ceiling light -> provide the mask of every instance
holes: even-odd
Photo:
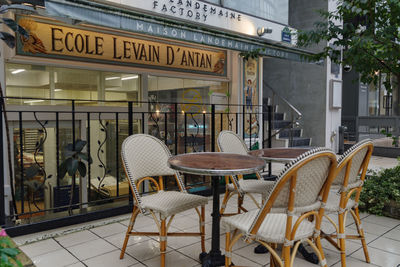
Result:
[[[120,79],[122,80],[126,80],[137,79],[138,77],[138,75],[135,75],[131,76],[127,76]]]
[[[105,78],[105,80],[109,80],[120,79],[120,77],[119,77],[113,76],[115,77],[109,77]]]
[[[266,27],[258,27],[257,30],[258,37],[259,35],[260,37],[264,35],[264,34],[268,34],[272,33],[273,29],[272,31],[272,28]]]
[[[13,71],[10,73],[15,74],[20,73],[26,70],[24,69],[17,69]]]
[[[26,100],[28,101],[24,101],[24,103],[31,103],[44,102],[44,100]]]
[[[58,92],[64,90],[62,89],[54,89],[55,92]]]

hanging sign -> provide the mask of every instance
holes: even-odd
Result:
[[[174,44],[166,41],[157,41],[141,39],[127,35],[118,35],[72,27],[52,24],[29,18],[21,17],[18,22],[23,27],[28,30],[30,34],[29,39],[22,37],[18,38],[17,47],[17,54],[24,55],[89,61],[98,62],[105,62],[124,65],[154,67],[162,69],[187,71],[206,74],[210,74],[222,76],[226,76],[226,52],[221,50],[195,48],[190,46]]]

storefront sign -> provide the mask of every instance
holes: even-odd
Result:
[[[160,22],[149,21],[127,16],[122,16],[112,13],[105,14],[104,10],[93,8],[89,8],[78,6],[63,2],[61,3],[56,0],[49,0],[45,2],[46,6],[46,12],[57,17],[65,17],[67,13],[69,18],[84,21],[91,24],[107,27],[112,27],[133,32],[155,36],[165,38],[169,38],[187,42],[207,45],[219,48],[240,51],[253,51],[259,48],[265,48],[261,53],[266,56],[274,57],[298,61],[303,61],[301,53],[288,49],[284,49],[273,46],[231,37],[208,33],[199,29],[191,29],[187,27],[176,27]],[[281,38],[281,30],[272,32]],[[139,1],[142,3],[152,2],[150,1]]]
[[[30,35],[29,39],[18,38],[18,42],[17,53],[23,55],[40,56],[57,58],[86,60],[99,61],[104,61],[126,65],[157,67],[163,69],[172,69],[190,71],[199,73],[219,75],[223,76],[227,74],[225,65],[226,57],[226,52],[221,50],[201,49],[164,42],[159,42],[112,34],[92,31],[52,24],[35,20],[29,18],[21,17],[19,20],[19,24],[29,31]]]
[[[245,132],[245,137],[258,137],[259,126],[258,117],[258,94],[259,96],[258,87],[258,60],[249,58],[249,59],[243,62],[244,66],[244,75],[243,79],[244,83],[243,90],[243,103],[246,107],[246,113],[249,113],[246,117]]]

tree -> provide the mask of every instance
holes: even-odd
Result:
[[[306,47],[324,42],[328,42],[329,45],[325,46],[322,51],[314,55],[307,57],[312,60],[320,60],[329,57],[333,62],[350,66],[360,74],[361,81],[365,83],[377,83],[379,80],[379,73],[386,74],[385,87],[390,92],[392,88],[397,87],[400,93],[400,57],[400,0],[339,0],[337,9],[333,12],[319,11],[324,20],[316,23],[314,29],[306,31],[299,31],[298,36],[298,46],[302,47]]]

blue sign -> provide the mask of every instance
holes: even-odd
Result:
[[[285,27],[282,31],[281,36],[281,40],[284,42],[291,43],[291,32],[289,28],[287,27]]]

